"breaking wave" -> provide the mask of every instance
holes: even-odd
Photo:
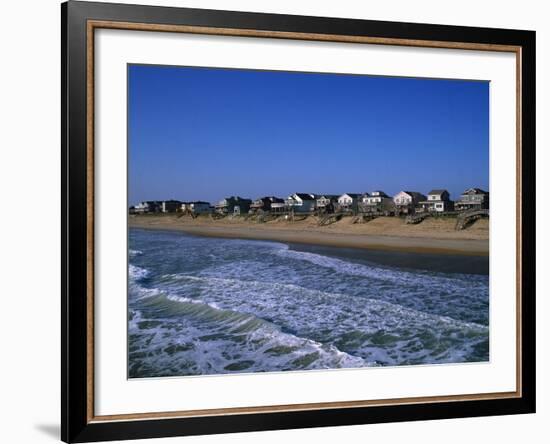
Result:
[[[279,243],[199,238],[177,234],[131,231],[131,246],[143,254],[130,256],[129,279],[129,377],[143,377],[274,371],[488,361],[488,276],[412,271],[366,263],[359,263],[325,255],[293,250]]]

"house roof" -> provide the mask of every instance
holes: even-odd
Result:
[[[426,196],[419,192],[410,192],[410,193],[412,196],[420,199],[421,198],[426,198]]]
[[[205,201],[194,201],[192,202],[188,202],[188,204],[206,204],[210,205],[210,203]]]
[[[341,197],[346,195],[352,198],[358,198],[362,195],[359,193],[345,193],[339,196]]]
[[[318,198],[333,199],[337,199],[339,196],[340,195],[326,194],[321,194],[323,195],[319,195]]]
[[[470,188],[466,190],[461,194],[488,194],[488,192],[483,190],[479,188]]]
[[[422,193],[414,191],[408,191],[404,190],[406,191],[401,191],[411,196],[412,197],[421,198],[425,198],[425,197]]]
[[[261,202],[269,201],[273,203],[283,203],[284,201],[284,199],[273,196],[263,196],[265,197],[260,197],[254,200],[257,201],[263,201]]]
[[[296,193],[294,194],[302,200],[315,200],[315,199],[314,195],[305,193]]]
[[[388,197],[386,193],[383,191],[379,190],[375,190],[371,192],[371,195],[375,195],[376,192],[377,194],[376,193],[377,196]],[[367,194],[369,193],[364,193]]]
[[[428,194],[431,195],[435,194],[438,195],[445,193],[443,192],[448,192],[447,190],[443,189],[435,189],[430,191],[429,190]]]
[[[251,199],[245,198],[243,198],[239,196],[233,196],[225,198],[226,201],[232,201],[230,200],[236,201],[240,201],[251,202]]]

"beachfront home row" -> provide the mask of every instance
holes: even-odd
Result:
[[[202,213],[209,212],[211,208],[210,203],[205,201],[183,202],[176,200],[167,200],[165,201],[143,201],[134,206],[131,206],[129,210],[130,214],[159,213],[172,213],[190,211],[197,213]]]
[[[483,190],[478,188],[469,188],[463,192],[457,201],[452,201],[447,190],[441,189],[432,190],[428,194],[427,200],[420,202],[420,208],[425,211],[434,212],[462,211],[473,210],[489,210],[489,192]]]
[[[402,192],[395,196],[400,203],[396,202],[398,208],[402,205],[406,205],[407,199],[404,199],[404,195],[408,195],[409,204],[408,209],[412,208],[417,211],[437,212],[441,213],[453,211],[480,210],[489,209],[489,192],[483,190],[478,188],[469,188],[462,193],[459,199],[455,202],[450,199],[450,195],[448,191],[444,189],[435,189],[430,191],[427,196],[418,202],[414,201],[419,197],[413,192]]]
[[[357,213],[358,212],[392,214],[409,214],[417,212],[432,212],[441,213],[481,209],[489,209],[489,193],[479,188],[469,188],[463,192],[457,201],[453,202],[448,191],[444,189],[432,189],[427,196],[417,191],[404,190],[391,197],[381,190],[377,190],[370,193],[345,193],[340,195],[330,194],[317,195],[310,193],[293,193],[285,199],[274,196],[261,197],[253,201],[239,196],[232,196],[221,200],[213,207],[206,201],[182,202],[176,200],[158,201],[144,201],[130,208],[130,213],[156,213],[191,212],[195,214],[216,212],[225,215],[237,215],[261,212],[280,213],[292,212],[309,214],[317,211],[322,213],[347,212]]]
[[[479,188],[469,188],[462,193],[459,199],[455,202],[450,199],[450,193],[445,189],[433,189],[426,195],[417,191],[404,190],[391,197],[387,195],[384,191],[378,190],[360,195],[348,193],[337,197],[335,211],[354,211],[391,214],[408,214],[418,212],[428,212],[443,213],[455,211],[462,211],[476,209],[489,209],[489,193]]]

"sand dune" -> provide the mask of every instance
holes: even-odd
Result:
[[[455,218],[429,218],[416,225],[405,224],[404,219],[393,217],[381,217],[366,223],[352,224],[352,217],[346,217],[335,223],[325,226],[318,226],[316,217],[311,216],[304,220],[291,222],[281,218],[272,221],[261,223],[238,217],[213,220],[208,216],[201,216],[193,219],[189,216],[163,215],[130,215],[128,226],[151,229],[181,230],[191,234],[207,236],[235,238],[256,239],[357,248],[386,249],[406,251],[478,255],[487,255],[489,250],[489,221],[484,219],[477,221],[466,230],[455,231]]]

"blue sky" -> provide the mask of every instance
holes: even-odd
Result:
[[[455,199],[464,189],[472,187],[489,188],[489,86],[487,82],[348,75],[134,65],[129,65],[129,147],[129,203],[134,204],[142,200],[162,200],[167,199],[216,201],[230,195],[254,198],[266,195],[285,196],[293,192],[338,194],[346,192],[358,193],[380,189],[391,195],[401,190],[427,192],[434,188],[446,188]]]

